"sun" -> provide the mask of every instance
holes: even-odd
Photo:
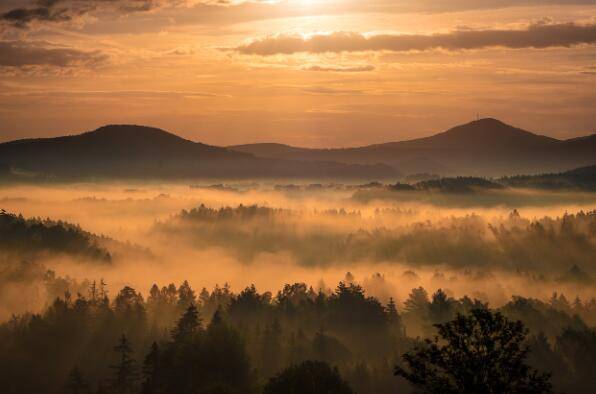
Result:
[[[319,1],[321,0],[296,0],[297,3],[302,6],[307,7],[314,6],[321,2]]]

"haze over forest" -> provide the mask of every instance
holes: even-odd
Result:
[[[592,0],[229,0],[1,0],[0,5],[0,392],[11,394],[289,394],[492,393],[496,394],[593,393],[596,363],[596,2]]]

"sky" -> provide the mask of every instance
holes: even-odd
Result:
[[[596,133],[596,0],[124,0],[0,0],[0,141],[81,133],[106,124],[139,124],[159,127],[195,141],[222,146],[258,142],[276,142],[308,147],[339,147],[356,146],[428,136],[479,117],[494,117],[521,128],[562,139]]]

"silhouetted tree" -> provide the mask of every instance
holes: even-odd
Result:
[[[65,386],[65,392],[71,394],[85,394],[90,392],[89,384],[85,380],[80,370],[75,366],[72,370],[69,375],[68,380]]]
[[[185,280],[182,284],[178,289],[178,305],[183,311],[191,305],[196,305],[196,296],[194,290],[191,288],[189,283]]]
[[[429,316],[430,320],[433,324],[443,323],[452,319],[455,313],[454,300],[448,297],[446,293],[442,289],[438,289],[437,292],[432,295],[432,299],[428,307]]]
[[[122,335],[117,346],[113,350],[118,353],[119,357],[118,363],[111,367],[114,371],[114,375],[111,381],[111,389],[116,393],[131,393],[135,392],[137,380],[138,380],[138,367],[135,360],[131,357],[132,349],[130,344],[126,336]]]
[[[523,343],[528,332],[521,322],[511,322],[498,312],[494,313],[487,309],[476,309],[466,316],[459,314],[456,319],[448,323],[436,325],[440,337],[425,341],[425,346],[418,347],[402,356],[408,367],[395,366],[395,375],[403,377],[423,393],[435,394],[478,393],[547,393],[551,391],[548,374],[540,373],[525,364],[529,349]]]
[[[266,377],[270,376],[279,369],[280,363],[282,359],[282,335],[281,326],[278,320],[276,318],[271,325],[267,325],[262,335],[261,348],[261,362],[263,375]]]
[[[326,335],[322,329],[317,331],[313,339],[313,344],[312,344],[314,356],[319,360],[329,362],[336,364],[349,360],[351,356],[350,350],[338,339],[332,336]]]
[[[253,393],[255,389],[255,376],[250,364],[250,360],[243,337],[225,321],[221,313],[216,312],[214,317],[206,330],[199,357],[205,361],[201,372],[203,389],[200,393],[245,394]]]
[[[424,349],[430,348],[422,340],[401,335],[396,326],[400,318],[414,336],[423,332],[411,328],[413,314],[427,315],[424,331],[436,334],[428,319],[432,303],[443,306],[446,300],[450,311],[465,313],[489,307],[468,297],[453,299],[436,292],[431,303],[423,289],[417,289],[408,304],[421,306],[403,312],[393,301],[384,306],[357,285],[341,284],[335,293],[329,289],[318,293],[301,283],[284,286],[272,303],[268,294],[259,294],[251,287],[241,296],[233,294],[226,285],[204,293],[202,299],[211,306],[210,325],[201,322],[205,309],[191,305],[184,311],[178,313],[178,286],[153,286],[146,301],[132,288],[116,291],[113,304],[107,297],[104,282],[98,280],[94,292],[92,282],[77,284],[48,272],[47,281],[55,284],[55,291],[62,295],[40,313],[19,315],[0,325],[0,392],[8,394],[29,394],[71,392],[85,388],[79,383],[87,381],[98,393],[117,394],[113,379],[126,363],[115,362],[112,345],[122,332],[126,333],[126,340],[144,348],[141,385],[135,379],[134,390],[142,394],[251,394],[260,392],[257,385],[287,367],[309,360],[323,361],[339,368],[346,381],[360,394],[393,394],[397,382],[392,372],[396,357],[417,345]],[[552,305],[553,301],[515,297],[499,311],[511,321],[521,320],[533,335],[523,342],[517,342],[515,335],[509,333],[510,340],[499,328],[506,325],[496,322],[482,326],[477,322],[465,334],[451,335],[453,345],[443,336],[434,344],[439,349],[453,349],[446,355],[436,350],[433,362],[452,367],[448,372],[433,364],[426,365],[427,377],[437,374],[455,386],[456,380],[449,373],[464,365],[458,379],[468,370],[477,369],[483,377],[494,366],[493,370],[504,370],[508,380],[519,381],[518,363],[526,364],[522,356],[529,346],[527,362],[532,368],[553,373],[552,383],[557,392],[576,393],[591,393],[596,372],[596,331],[587,320],[596,310],[596,301],[592,299],[580,300],[567,309]],[[68,376],[73,365],[84,366],[84,377]],[[512,355],[509,360],[485,361],[498,354]],[[150,321],[157,324],[140,324],[145,307]],[[105,367],[115,364],[113,374],[105,375]],[[494,346],[492,353],[482,354],[485,345]],[[227,310],[231,299],[235,299],[233,315]],[[126,352],[126,359],[132,359],[136,353]],[[461,331],[454,323],[451,328],[457,333]],[[521,392],[519,383],[511,392]],[[519,346],[519,353],[513,352],[513,346]],[[462,351],[471,347],[469,354]],[[408,363],[400,364],[406,370]]]
[[[254,285],[251,285],[238,294],[237,296],[232,298],[228,309],[231,321],[241,326],[246,326],[250,321],[260,317],[270,305],[270,300],[271,296],[269,293],[259,294]]]
[[[292,332],[289,338],[288,345],[288,357],[286,365],[290,365],[305,361],[308,357],[310,345],[303,331],[298,329],[298,333]]]
[[[324,362],[318,361],[306,361],[298,365],[291,366],[269,380],[263,391],[264,394],[352,394],[353,392],[349,385],[341,377],[337,369],[333,368]]]
[[[556,352],[550,344],[547,337],[541,332],[536,335],[533,335],[528,339],[527,344],[530,350],[528,358],[528,363],[533,367],[545,372],[553,374],[552,379],[554,387],[562,387],[568,384],[567,380],[569,376],[569,368],[565,360],[560,353]],[[574,379],[576,383],[580,380],[578,379]],[[572,357],[568,360],[571,361]]]
[[[174,342],[179,342],[187,340],[202,329],[201,322],[198,311],[194,304],[191,304],[179,320],[176,326],[171,334]]]
[[[390,298],[386,308],[387,319],[392,329],[400,336],[405,336],[405,330],[403,326],[401,317],[398,312],[396,305],[393,299],[394,298]]]
[[[572,383],[573,392],[592,392],[594,388],[594,380],[596,376],[596,329],[584,328],[570,328],[565,329],[557,338],[556,343],[556,348],[564,358],[568,361],[573,372],[572,375],[573,385]]]
[[[161,368],[162,354],[160,349],[156,342],[154,342],[144,360],[142,369],[143,379],[141,394],[154,394],[163,393],[162,370]]]
[[[420,287],[418,288],[414,288],[409,295],[408,299],[404,303],[405,307],[404,308],[406,312],[411,313],[426,314],[429,303],[429,300],[427,291],[424,288]]]

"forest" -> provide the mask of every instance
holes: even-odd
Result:
[[[221,246],[234,253],[238,259],[251,260],[265,252],[288,251],[299,263],[307,265],[322,265],[339,262],[374,261],[406,261],[421,265],[444,264],[457,267],[479,267],[483,265],[508,269],[539,270],[543,273],[556,273],[563,279],[569,268],[590,261],[594,250],[592,241],[596,235],[596,211],[580,211],[575,214],[565,214],[559,217],[544,217],[532,220],[521,216],[517,210],[513,210],[502,220],[492,221],[475,214],[451,217],[433,222],[414,219],[395,224],[397,217],[408,216],[408,212],[392,209],[377,210],[366,219],[361,212],[332,209],[304,213],[299,211],[257,205],[230,207],[215,209],[201,205],[196,208],[181,211],[178,215],[155,225],[151,232],[165,239],[188,242],[194,248]],[[590,282],[591,278],[586,276],[578,279]]]
[[[325,184],[235,183],[151,184],[11,185],[0,189],[0,324],[0,388],[7,393],[87,393],[309,394],[460,393],[591,393],[596,358],[596,215],[593,194],[575,191],[514,190],[491,181],[468,178],[428,179],[407,188],[373,182],[368,184]]]
[[[235,294],[227,285],[195,291],[186,280],[179,285],[152,286],[145,296],[128,286],[110,296],[103,280],[91,282],[85,292],[74,295],[68,292],[57,298],[41,313],[15,316],[0,327],[0,383],[6,393],[122,393],[282,393],[285,379],[304,379],[296,369],[313,367],[318,379],[330,385],[330,393],[378,393],[413,392],[418,387],[408,368],[416,372],[415,352],[433,347],[420,338],[431,338],[450,324],[485,311],[508,322],[519,322],[516,346],[520,346],[520,361],[530,372],[520,380],[529,385],[535,377],[539,388],[534,391],[528,387],[518,392],[560,392],[589,393],[592,387],[596,352],[596,331],[584,321],[596,313],[596,300],[567,299],[563,294],[555,294],[546,302],[516,296],[495,312],[487,304],[466,297],[455,299],[440,289],[430,295],[423,287],[413,289],[401,307],[391,299],[386,305],[367,295],[350,273],[334,289],[314,289],[303,283],[288,284],[274,294],[258,291],[253,285]],[[461,371],[466,365],[456,363],[451,367]],[[506,335],[508,329],[500,328],[497,335]],[[494,352],[512,350],[503,346]]]
[[[111,262],[110,252],[100,244],[100,239],[74,225],[61,221],[55,221],[48,219],[32,218],[26,219],[21,215],[10,214],[3,209],[0,213],[0,248],[2,252],[16,254],[23,258],[33,257],[37,254],[47,252],[64,253],[72,255],[77,255],[91,259],[106,262]]]

